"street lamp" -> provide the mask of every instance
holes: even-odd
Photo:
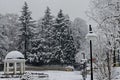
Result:
[[[92,41],[96,39],[97,35],[94,33],[93,33],[91,25],[89,25],[89,32],[86,36],[86,39],[89,40],[90,44],[90,56],[91,68],[91,80],[93,80],[93,70],[92,57]]]

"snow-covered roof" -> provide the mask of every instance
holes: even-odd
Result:
[[[23,60],[24,56],[21,52],[17,51],[12,51],[10,52],[6,55],[5,59],[18,59],[22,58]]]

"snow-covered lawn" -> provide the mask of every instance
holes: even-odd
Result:
[[[26,72],[33,73],[42,73],[47,74],[50,76],[47,78],[43,78],[45,79],[41,78],[43,79],[34,79],[35,80],[84,80],[82,78],[82,74],[81,76],[80,71],[56,71],[51,70],[47,71],[28,71]],[[0,80],[21,80],[18,78],[10,78],[4,79],[0,78]],[[117,77],[116,75],[116,78],[113,80],[120,80],[120,73]],[[87,79],[85,80],[90,80],[90,75],[87,75]],[[116,71],[119,72],[120,72],[120,68],[116,68]],[[1,75],[3,72],[0,72]],[[94,80],[96,80],[95,78]],[[32,79],[32,80],[33,80],[33,79]]]
[[[81,76],[79,71],[71,71],[73,72],[65,71],[40,71],[42,72],[49,75],[49,80],[82,80],[82,76]]]
[[[37,71],[40,73],[44,73],[49,75],[49,76],[48,80],[82,80],[82,76],[81,76],[79,71]],[[17,78],[16,79],[14,78],[9,79],[11,78],[7,79],[0,79],[1,80],[21,80]],[[35,71],[28,71],[31,72],[37,72]],[[39,78],[38,80],[40,80]],[[89,77],[89,76],[88,75],[88,77]]]

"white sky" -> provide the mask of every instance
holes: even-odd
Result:
[[[47,6],[49,6],[51,10],[52,14],[56,16],[60,8],[61,9],[62,9],[64,13],[69,15],[72,20],[77,17],[79,17],[87,21],[88,21],[88,19],[85,13],[85,12],[88,8],[89,2],[90,0],[0,0],[0,13],[4,14],[7,13],[15,13],[20,14],[20,12],[22,9],[24,2],[25,1],[27,2],[30,10],[32,11],[32,15],[33,19],[36,19],[34,20],[38,19],[44,15],[44,11],[45,11]]]

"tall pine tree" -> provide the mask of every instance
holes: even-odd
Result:
[[[42,32],[41,38],[44,40],[42,42],[44,47],[43,50],[43,52],[51,52],[51,48],[52,44],[51,45],[52,35],[53,19],[53,16],[52,16],[49,8],[48,6],[45,12],[44,18],[42,19],[42,23],[41,28],[42,26],[42,30],[41,34]]]
[[[19,18],[21,28],[20,26],[20,31],[19,38],[20,36],[19,41],[19,46],[20,44],[19,48],[23,50],[21,51],[24,53],[26,60],[27,58],[27,53],[29,52],[29,48],[31,43],[32,36],[33,34],[32,29],[34,25],[34,21],[32,19],[31,15],[31,11],[29,11],[29,8],[26,2],[25,2],[21,12],[22,12],[22,14]]]
[[[52,33],[53,21],[53,16],[51,14],[49,7],[47,7],[46,11],[45,9],[45,14],[43,18],[41,20],[41,24],[39,25],[40,29],[40,31],[38,31],[38,35],[34,41],[33,43],[33,47],[32,51],[33,51],[35,55],[36,53],[39,57],[39,61],[41,61],[39,62],[44,61],[44,63],[48,63],[50,61],[50,57],[52,53],[53,49],[52,51],[52,40],[53,40],[52,36],[53,32]]]
[[[54,54],[54,60],[59,64],[71,64],[75,62],[75,59],[76,49],[74,45],[73,37],[70,29],[71,23],[69,19],[69,18],[66,17],[62,12],[62,10],[60,10],[58,14],[56,20],[55,18],[54,31],[54,39],[56,40],[55,44],[56,42],[56,52]]]

